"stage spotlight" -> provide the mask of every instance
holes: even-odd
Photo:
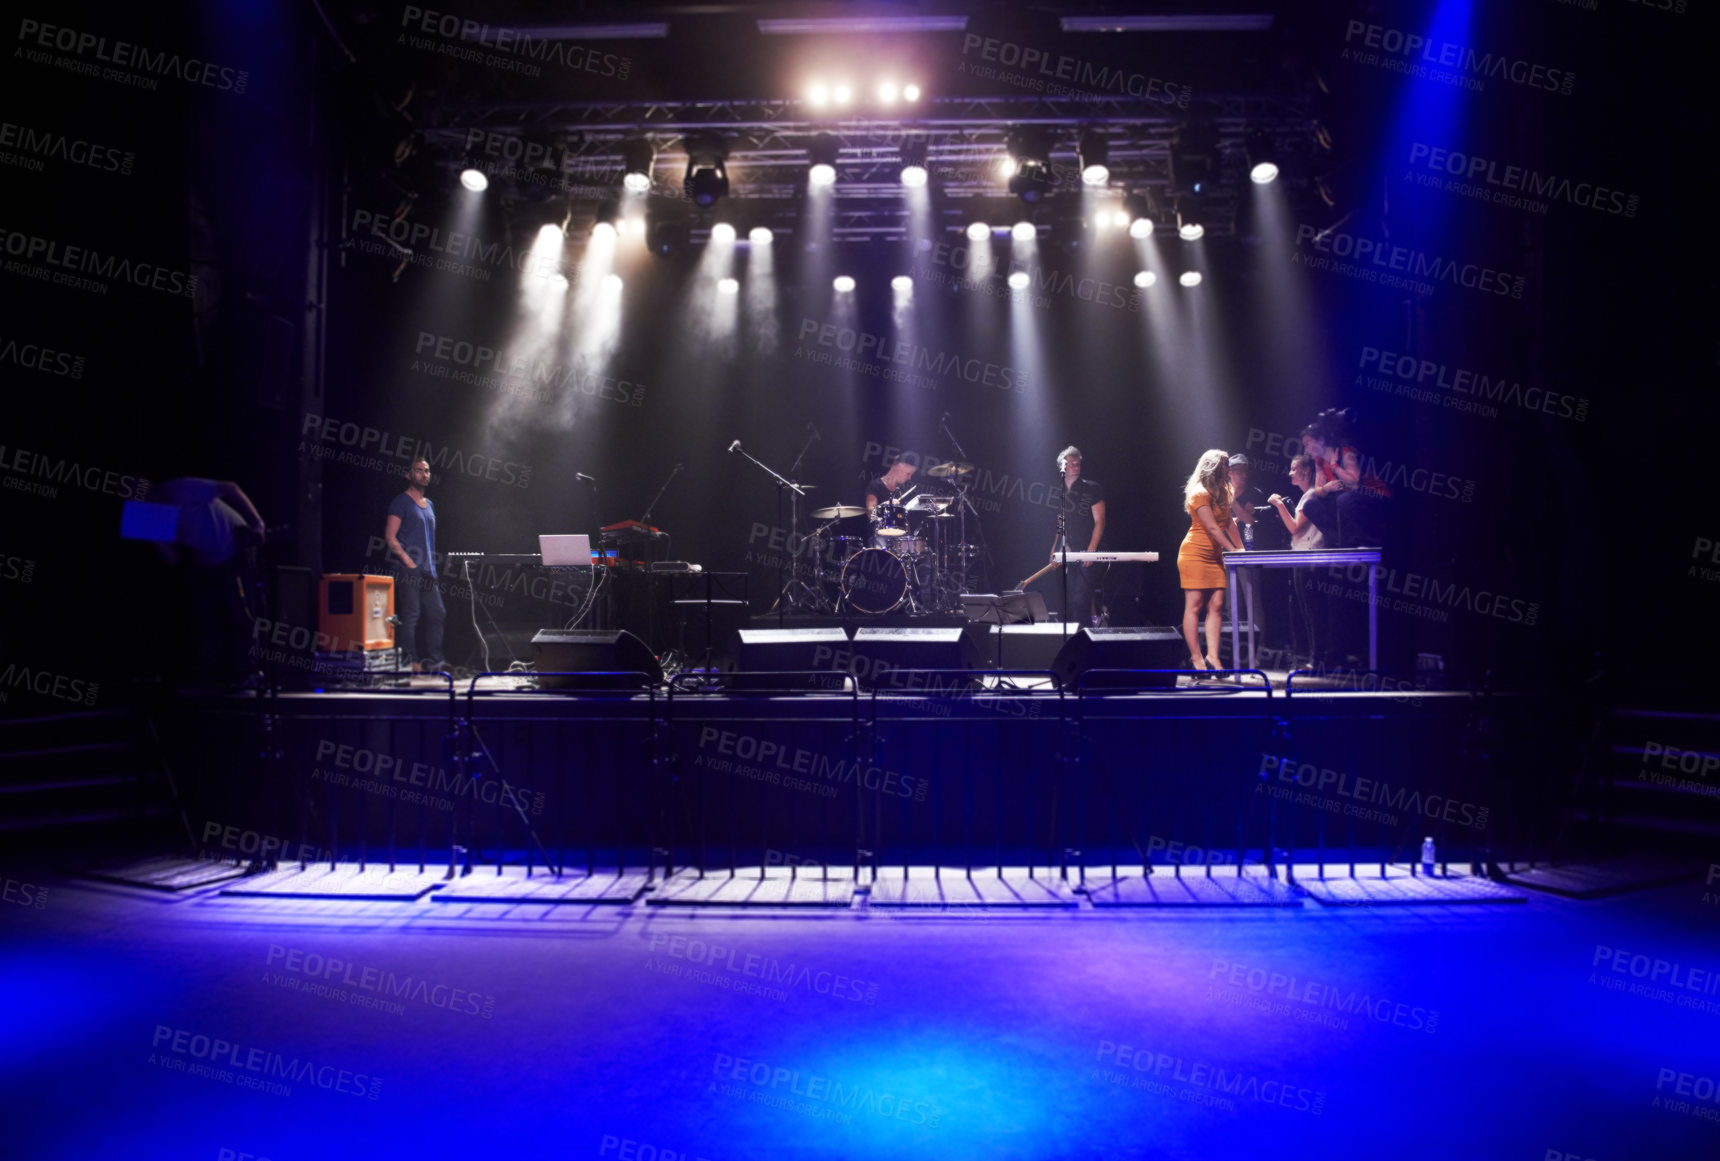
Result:
[[[653,217],[648,224],[646,235],[646,246],[649,251],[659,257],[668,257],[686,249],[690,232],[688,224],[683,220],[669,220]]]
[[[905,140],[900,150],[901,166],[899,173],[901,184],[908,188],[921,188],[927,184],[929,174],[927,166],[928,147],[925,137],[916,135]]]
[[[621,143],[624,175],[623,188],[631,193],[647,193],[651,187],[651,175],[654,159],[654,152],[650,141],[644,138],[630,138]]]
[[[1136,287],[1141,288],[1146,288],[1152,286],[1156,281],[1156,274],[1151,271],[1141,271],[1136,273],[1133,280]]]
[[[700,133],[689,136],[686,141],[688,163],[684,179],[684,190],[688,198],[700,207],[708,208],[730,192],[729,180],[726,173],[727,143],[715,134]]]
[[[921,90],[919,86],[911,83],[903,87],[903,99],[909,102],[914,102],[918,100],[921,94]]]
[[[836,84],[832,90],[832,100],[839,105],[846,104],[852,99],[852,91],[849,85],[845,84]]]
[[[1186,219],[1179,213],[1179,220],[1178,233],[1180,238],[1185,241],[1196,241],[1204,236],[1204,226],[1198,222]]]
[[[1280,168],[1277,161],[1277,152],[1268,133],[1256,130],[1245,134],[1245,147],[1251,182],[1258,184],[1268,184],[1279,176]]]
[[[1028,241],[1036,239],[1038,235],[1037,227],[1030,221],[1020,221],[1013,226],[1011,232],[1012,239],[1019,241]]]
[[[887,80],[879,84],[877,92],[880,103],[887,105],[894,103],[898,96],[898,89],[895,83]]]
[[[555,273],[549,277],[548,281],[552,287],[556,289],[565,290],[569,284],[567,277],[563,274],[559,273]]]
[[[1146,239],[1152,236],[1155,226],[1151,218],[1142,216],[1134,219],[1129,224],[1129,233],[1131,238],[1140,239]]]
[[[763,226],[756,226],[749,231],[748,239],[752,245],[769,245],[773,239],[772,231],[768,228]]]
[[[1011,177],[1016,171],[1017,165],[1015,159],[1006,155],[998,161],[998,168],[1000,177],[1007,178]]]
[[[1009,192],[1030,204],[1036,203],[1054,192],[1056,182],[1049,165],[1051,142],[1049,134],[1040,128],[1014,130],[1007,138],[1007,149],[1016,166],[1008,181]]]
[[[710,241],[721,244],[732,244],[736,239],[736,230],[732,224],[725,222],[718,222],[712,226],[710,234]]]
[[[481,170],[474,168],[467,168],[461,171],[459,180],[462,186],[466,189],[473,192],[482,192],[487,189],[488,183],[487,177]]]
[[[983,222],[976,221],[967,226],[966,235],[971,241],[980,241],[990,237],[991,231],[989,226]]]
[[[838,293],[847,293],[853,291],[855,287],[855,281],[851,276],[845,275],[839,275],[833,281],[833,289]]]
[[[1017,270],[1009,275],[1007,282],[1009,287],[1015,290],[1026,289],[1030,282],[1030,276],[1024,271]]]
[[[619,275],[611,273],[603,277],[602,284],[606,290],[614,292],[620,291],[623,285],[623,281]]]
[[[739,287],[738,281],[732,277],[723,277],[717,281],[717,288],[719,292],[727,294],[737,292]]]
[[[807,90],[807,97],[808,103],[816,107],[822,107],[828,103],[830,95],[828,86],[822,82],[813,82]]]
[[[1108,144],[1105,138],[1096,132],[1089,130],[1081,135],[1078,144],[1078,156],[1083,184],[1089,186],[1103,186],[1109,181],[1108,156]]]
[[[1172,193],[1179,196],[1201,196],[1207,192],[1216,174],[1219,155],[1217,126],[1204,122],[1179,127],[1174,133],[1170,145],[1169,169]]]
[[[623,224],[625,232],[635,235],[643,236],[646,231],[646,225],[645,220],[641,217],[632,217],[624,220]]]
[[[1179,283],[1185,287],[1192,287],[1200,285],[1202,281],[1202,274],[1198,271],[1185,271],[1179,277]]]
[[[898,275],[893,278],[891,282],[892,289],[898,292],[903,292],[910,291],[913,287],[913,279],[907,275]]]
[[[810,166],[808,173],[809,186],[830,186],[836,179],[836,164],[840,150],[840,142],[832,134],[820,133],[814,137],[807,150]]]
[[[617,233],[618,208],[614,200],[605,200],[597,206],[593,231],[593,238],[613,239]]]

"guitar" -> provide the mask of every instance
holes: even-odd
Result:
[[[1049,572],[1060,567],[1060,562],[1052,561],[1030,576],[1019,582],[1016,588],[1022,590],[1035,581]]]

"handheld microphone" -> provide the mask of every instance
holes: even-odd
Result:
[[[591,476],[581,472],[575,472],[575,479],[578,481],[582,481],[590,483],[596,483],[595,479]]]
[[[741,441],[736,438],[729,446],[727,450],[731,454],[738,453],[741,449]]]

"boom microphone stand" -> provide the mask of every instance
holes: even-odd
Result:
[[[782,497],[785,490],[791,493],[794,498],[791,503],[796,528],[798,525],[798,499],[806,497],[806,489],[792,482],[749,453],[745,452],[739,439],[734,439],[727,449],[731,454],[739,454],[763,471],[775,481],[777,489],[777,527],[782,528]],[[779,562],[778,574],[779,594],[777,605],[779,620],[779,628],[784,627],[786,609],[780,596],[787,585],[783,578],[784,565]]]

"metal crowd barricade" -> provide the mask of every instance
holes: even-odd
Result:
[[[474,814],[478,797],[477,784],[489,769],[502,781],[503,789],[515,790],[507,804],[500,793],[496,799],[496,874],[501,877],[509,849],[501,837],[508,830],[510,808],[523,829],[526,874],[532,873],[534,851],[541,856],[543,867],[559,878],[567,866],[567,845],[564,840],[553,857],[526,813],[517,788],[509,788],[501,766],[477,730],[475,711],[478,695],[495,696],[516,693],[564,693],[632,702],[643,692],[649,708],[647,755],[654,763],[658,747],[657,678],[641,671],[606,670],[602,671],[533,671],[534,678],[627,679],[637,684],[613,686],[591,685],[575,690],[542,691],[535,686],[479,689],[480,680],[487,677],[521,677],[519,671],[487,671],[474,674],[466,692],[466,713],[457,723],[454,750],[455,774],[473,784],[465,815],[465,844],[454,843],[450,851],[450,874],[471,875],[477,843]],[[624,808],[610,837],[588,828],[584,843],[586,876],[597,874],[598,850],[607,837],[613,843],[617,878],[626,874],[628,846]],[[584,769],[585,809],[579,814],[591,825],[601,816],[593,806],[595,782],[591,769]],[[643,827],[645,866],[652,866],[654,819],[648,805]],[[560,830],[573,812],[569,803],[557,796],[552,819]],[[554,763],[558,773],[566,767],[558,755]],[[524,789],[535,794],[534,777]]]
[[[779,697],[793,695],[798,703],[805,695],[825,694],[842,697],[848,704],[848,742],[857,746],[861,731],[858,682],[852,675],[832,670],[785,670],[736,673],[684,672],[668,682],[664,723],[664,759],[656,779],[663,806],[672,813],[676,806],[689,806],[697,820],[697,835],[678,836],[671,825],[664,846],[653,851],[663,856],[665,880],[675,873],[673,843],[678,837],[697,850],[696,857],[689,853],[687,863],[702,881],[711,867],[712,822],[727,832],[729,839],[726,866],[728,878],[737,878],[741,864],[737,841],[736,794],[718,794],[715,809],[710,809],[710,777],[708,765],[695,759],[696,777],[692,779],[692,803],[685,803],[679,750],[674,741],[678,699],[683,704],[702,695]],[[802,840],[795,811],[790,810],[786,844],[793,851]],[[856,828],[854,863],[856,883],[862,854],[860,831]],[[829,834],[831,799],[826,799],[823,812],[824,831]],[[855,819],[860,818],[860,782],[856,779]],[[799,862],[790,862],[790,879],[798,877]],[[759,861],[759,876],[762,881],[767,858]],[[738,719],[724,716],[731,724]],[[784,718],[790,724],[798,719]]]
[[[1090,669],[1076,680],[1074,690],[1074,720],[1076,781],[1081,791],[1078,861],[1079,890],[1086,891],[1086,852],[1091,849],[1089,823],[1096,780],[1084,755],[1090,739],[1087,728],[1089,700],[1096,697],[1131,696],[1162,690],[1174,696],[1213,695],[1228,696],[1255,691],[1241,683],[1177,687],[1174,680],[1185,677],[1257,677],[1266,694],[1264,714],[1270,726],[1276,723],[1270,678],[1258,669],[1206,670],[1129,669]],[[1246,795],[1246,804],[1233,819],[1237,878],[1243,875],[1248,820],[1254,795]],[[1114,763],[1106,762],[1103,783],[1109,805],[1108,815],[1116,825],[1127,825],[1122,817],[1121,796],[1115,781]],[[1213,851],[1212,794],[1200,794],[1202,843],[1204,851]],[[1120,880],[1119,838],[1114,832],[1107,837],[1112,883]],[[1262,860],[1271,868],[1275,838],[1269,813]],[[1149,844],[1145,851],[1135,844],[1141,856],[1143,878],[1153,873],[1149,824]],[[1177,715],[1153,714],[1130,719],[1108,716],[1103,720],[1179,721]],[[1169,691],[1151,678],[1171,677],[1174,684]],[[1174,817],[1165,828],[1175,833],[1182,829],[1182,822]],[[1172,861],[1173,877],[1180,880],[1183,863]],[[1210,859],[1205,860],[1205,877],[1211,880],[1213,865]],[[1141,796],[1143,809],[1151,792],[1149,786]]]
[[[1063,690],[1051,670],[891,669],[889,685],[871,686],[867,734],[874,768],[884,771],[886,737],[880,732],[880,699],[886,706],[897,701],[927,702],[929,689],[892,689],[903,679],[948,680],[960,694],[947,700],[979,705],[979,693],[1002,699],[1043,699],[1037,690],[1004,687],[1000,684],[975,689],[974,682],[1023,678],[1048,679],[1057,701],[1059,723],[1065,719]],[[1056,808],[1065,781],[1061,743],[1056,758],[1050,765],[1046,789],[1051,807],[1045,851],[1047,868],[1062,859],[1067,846],[1060,841]],[[965,834],[962,844],[965,877],[971,882],[976,861],[975,800],[978,778],[969,776],[960,805]],[[886,865],[882,783],[873,790],[872,833],[862,844],[871,855],[872,882],[877,882],[880,865]],[[1005,832],[1009,819],[1001,781],[993,783],[998,792],[993,804],[996,838],[993,863],[1001,881],[1011,847]],[[904,837],[912,830],[909,798],[902,797],[900,823]],[[903,839],[901,865],[905,882],[912,862],[912,847]],[[857,777],[857,805],[861,810],[860,833],[865,836],[864,794]],[[1016,818],[1031,819],[1032,791],[1031,780],[1025,790],[1027,808]],[[949,843],[940,841],[933,823],[934,851],[951,850]],[[939,781],[939,801],[932,806],[934,820],[940,813],[943,779]],[[1067,862],[1060,862],[1062,880],[1067,878]],[[939,864],[934,862],[934,879],[942,878]],[[1033,877],[1034,864],[1029,861],[1029,878]],[[900,723],[912,720],[904,717],[891,719]]]

